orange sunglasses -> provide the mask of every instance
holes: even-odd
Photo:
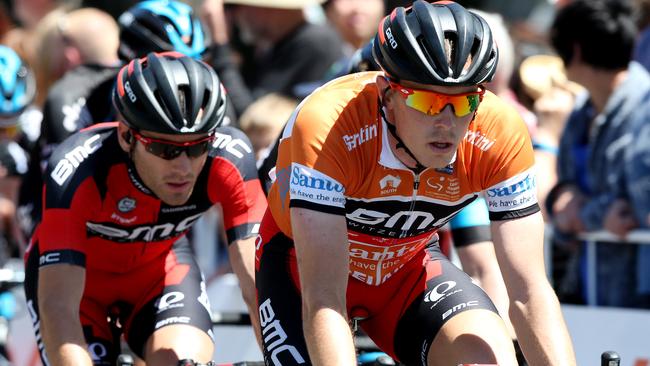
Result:
[[[464,117],[476,111],[485,93],[485,89],[480,85],[478,91],[459,94],[447,94],[434,92],[429,90],[417,89],[405,87],[392,81],[389,81],[390,88],[399,92],[405,100],[407,106],[428,115],[435,115],[439,113],[448,105],[452,105],[454,113],[457,117]]]

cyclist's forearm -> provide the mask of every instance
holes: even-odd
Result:
[[[576,362],[571,340],[562,315],[559,303],[555,294],[550,286],[541,285],[535,290],[530,292],[530,296],[524,301],[511,300],[510,307],[510,317],[515,328],[520,345],[529,364],[534,365],[550,365],[571,366],[576,365]]]
[[[82,333],[80,321],[61,313],[52,312],[48,316],[48,312],[42,312],[41,325],[41,329],[48,359],[51,366],[77,366],[92,365],[92,361],[87,351],[87,346]]]
[[[315,365],[338,365],[342,366],[349,365],[356,365],[355,352],[353,341],[350,328],[345,318],[338,312],[330,308],[322,307],[311,312],[307,310],[303,311],[303,323],[305,336],[312,364]]]

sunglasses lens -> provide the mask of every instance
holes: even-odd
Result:
[[[449,104],[453,105],[454,112],[457,117],[464,117],[477,110],[480,100],[480,94],[460,95],[448,95],[431,92],[417,90],[413,90],[410,94],[406,96],[406,105],[425,114],[432,115],[438,114]]]
[[[188,156],[192,158],[195,158],[200,156],[204,154],[208,149],[210,143],[209,141],[206,141],[199,143],[186,147],[186,151]]]
[[[147,151],[157,156],[166,160],[171,160],[179,156],[182,152],[183,148],[178,146],[156,142],[150,142],[146,147]]]
[[[198,141],[179,144],[169,143],[151,138],[147,138],[134,131],[133,134],[138,140],[142,142],[148,152],[156,156],[166,160],[172,160],[178,157],[184,152],[186,152],[187,156],[191,158],[195,158],[199,157],[207,152],[213,140],[213,137],[207,137]]]

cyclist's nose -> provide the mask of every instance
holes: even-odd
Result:
[[[192,164],[191,163],[192,159],[188,155],[186,151],[183,151],[180,155],[170,161],[170,168],[176,173],[186,174],[191,171]]]
[[[440,112],[432,116],[433,120],[433,124],[437,127],[451,128],[454,124],[456,118],[452,104],[447,104]]]

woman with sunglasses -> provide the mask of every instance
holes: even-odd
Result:
[[[267,212],[262,222],[256,253],[256,285],[266,364],[355,365],[354,349],[349,323],[358,324],[382,350],[406,365],[517,364],[509,333],[488,296],[436,249],[437,230],[485,191],[495,247],[510,297],[510,315],[528,362],[535,365],[576,365],[571,342],[555,295],[546,278],[542,252],[543,224],[536,198],[532,145],[525,125],[517,112],[483,87],[493,77],[499,56],[486,21],[450,0],[433,3],[418,0],[409,8],[398,7],[381,22],[372,53],[384,72],[357,73],[337,79],[316,90],[299,106],[283,132]]]
[[[176,365],[178,360],[189,358],[202,362],[210,360],[213,354],[212,326],[206,288],[185,234],[196,220],[212,206],[218,204],[222,207],[231,263],[242,287],[243,296],[250,308],[255,309],[253,274],[254,241],[266,204],[257,175],[251,145],[242,132],[230,127],[220,127],[225,115],[225,93],[215,72],[206,64],[175,52],[148,55],[132,61],[118,73],[113,102],[119,117],[119,123],[99,124],[76,133],[62,143],[52,155],[45,178],[43,216],[36,229],[26,256],[26,292],[43,361],[49,360],[49,365],[113,365],[120,351],[106,317],[118,318],[126,341],[134,353],[151,365]]]

